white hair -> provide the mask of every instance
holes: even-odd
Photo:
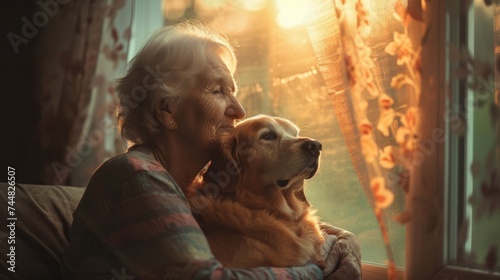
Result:
[[[184,95],[193,90],[203,90],[214,77],[212,76],[221,71],[230,72],[231,78],[236,70],[237,60],[232,46],[225,37],[195,21],[186,21],[178,24],[164,27],[156,31],[133,59],[125,76],[118,80],[117,88],[118,96],[117,113],[119,128],[123,138],[135,144],[148,144],[160,133],[160,123],[155,116],[155,109],[158,104],[168,104],[168,109],[175,110]]]

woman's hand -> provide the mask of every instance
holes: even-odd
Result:
[[[325,268],[323,269],[324,279],[335,280],[356,280],[361,279],[361,252],[359,243],[356,236],[350,232],[330,225],[322,222],[321,228],[325,233],[331,236],[335,236],[337,240],[332,247],[328,241],[323,248],[326,255]],[[331,250],[327,251],[329,246],[331,247]]]

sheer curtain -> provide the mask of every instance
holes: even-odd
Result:
[[[419,146],[419,129],[421,117],[419,106],[421,91],[420,57],[421,45],[425,40],[425,27],[421,21],[424,8],[421,4],[425,1],[371,1],[351,0],[329,1],[316,0],[314,4],[313,19],[308,29],[309,34],[318,62],[320,71],[324,78],[338,120],[359,180],[373,209],[379,225],[386,251],[389,279],[396,279],[396,267],[390,240],[391,232],[389,225],[395,222],[404,224],[412,219],[412,215],[405,205],[414,169],[418,166],[425,156]]]

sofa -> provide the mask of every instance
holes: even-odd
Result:
[[[67,186],[47,185],[17,184],[12,188],[6,183],[0,181],[0,200],[3,207],[0,211],[0,217],[4,225],[0,229],[0,244],[2,255],[0,267],[0,279],[48,279],[53,280],[62,279],[60,268],[61,257],[64,250],[69,244],[70,227],[73,219],[72,214],[79,202],[84,192],[84,188]]]

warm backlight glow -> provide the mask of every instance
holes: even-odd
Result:
[[[240,0],[243,8],[250,11],[257,11],[263,9],[266,5],[267,0]]]
[[[230,7],[230,2],[225,0],[195,0],[194,3],[194,8],[197,14],[201,15],[202,16],[212,15],[229,7]]]
[[[162,2],[162,6],[161,8],[166,19],[173,20],[181,18],[184,16],[185,10],[191,6],[191,0],[163,0]]]
[[[291,28],[302,24],[306,22],[308,15],[308,6],[306,0],[276,0],[277,16],[276,20],[278,25],[283,28]]]

